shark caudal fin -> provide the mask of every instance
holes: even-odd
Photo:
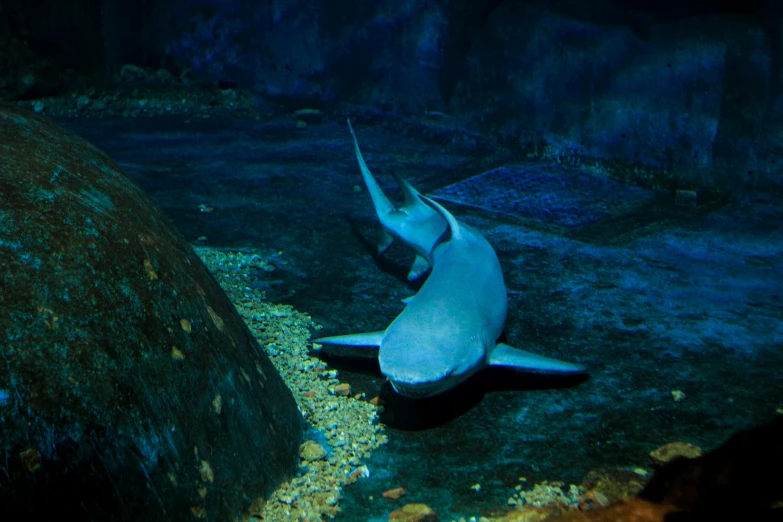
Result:
[[[397,210],[384,193],[377,181],[372,174],[366,164],[360,149],[356,135],[349,118],[346,120],[353,139],[355,154],[366,186],[370,194],[378,218],[387,231],[390,226],[390,220],[394,219]],[[384,231],[378,245],[378,254],[383,255],[393,242],[393,236],[386,231]]]
[[[361,152],[356,135],[348,118],[347,123],[353,139],[355,153],[364,180],[369,192],[377,213],[379,217],[389,214],[396,210],[390,201],[383,192],[377,181],[371,173],[366,164]]]

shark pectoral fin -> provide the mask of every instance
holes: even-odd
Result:
[[[388,249],[391,245],[393,241],[394,237],[390,234],[384,231],[379,242],[378,247],[378,255],[383,255]]]
[[[401,302],[406,305],[408,305],[416,296],[417,295],[413,295],[402,299]]]
[[[488,358],[488,364],[492,366],[500,366],[532,371],[539,372],[580,373],[586,373],[588,369],[584,365],[568,362],[546,357],[512,347],[499,342]]]
[[[412,281],[419,278],[429,271],[431,267],[430,263],[425,259],[419,255],[416,255],[415,259],[412,265],[407,277],[408,281]]]
[[[313,343],[353,346],[379,347],[386,331],[377,331],[375,332],[371,332],[338,336],[333,336],[313,339]]]

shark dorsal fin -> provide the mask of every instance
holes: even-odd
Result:
[[[461,240],[464,234],[458,221],[443,207],[429,197],[419,194],[418,196],[427,204],[436,210],[447,222],[451,235],[451,239],[456,240]]]
[[[392,175],[395,181],[402,191],[404,196],[404,205],[407,207],[412,207],[425,204],[420,199],[420,194],[408,181],[392,171]]]

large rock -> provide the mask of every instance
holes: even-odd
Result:
[[[136,185],[126,178],[109,158],[88,143],[41,118],[0,105],[0,406],[0,448],[3,456],[0,477],[0,512],[41,519],[48,514],[60,518],[77,514],[81,520],[152,520],[233,519],[254,497],[267,494],[295,470],[303,426],[294,398],[227,298],[184,239]]]
[[[699,520],[783,520],[783,474],[779,471],[783,465],[783,415],[779,415],[764,424],[737,432],[721,446],[702,456],[690,459],[676,459],[657,471],[639,495],[642,499],[676,506],[680,509],[703,515]]]

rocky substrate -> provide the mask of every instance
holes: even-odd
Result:
[[[387,441],[383,425],[377,421],[378,409],[383,407],[378,398],[352,393],[350,385],[339,380],[337,370],[328,369],[321,360],[310,355],[308,348],[311,331],[321,329],[309,316],[285,305],[267,303],[264,291],[254,288],[253,281],[276,269],[267,259],[281,256],[280,252],[255,250],[232,251],[196,246],[196,251],[226,292],[291,389],[302,413],[312,426],[307,438],[300,448],[300,473],[285,483],[268,500],[256,499],[245,520],[293,520],[311,522],[338,516],[342,487],[370,476],[371,471],[364,463],[371,453]],[[699,480],[705,469],[737,484],[752,476],[754,468],[780,452],[774,434],[783,427],[783,410],[779,409],[777,419],[768,425],[740,433],[719,449],[706,455],[698,447],[677,441],[666,444],[652,451],[645,466],[632,469],[597,469],[588,473],[579,485],[553,481],[530,484],[522,476],[505,505],[486,515],[460,519],[452,522],[565,522],[618,520],[624,517],[642,522],[657,522],[674,512],[696,516],[717,507],[699,500],[714,497],[714,487]],[[390,512],[389,521],[426,522],[438,521],[438,514],[423,503],[410,503]],[[727,504],[727,508],[747,502],[748,510],[761,509],[760,513],[776,513],[781,500],[775,494],[757,498],[754,493],[746,492]],[[378,494],[377,501],[399,499],[407,494],[403,486]],[[379,505],[379,512],[389,511],[389,505]]]
[[[196,251],[231,299],[259,342],[265,349],[292,392],[305,419],[311,424],[310,437],[300,448],[301,467],[299,475],[284,484],[266,501],[257,498],[249,512],[249,520],[277,521],[282,520],[315,521],[336,515],[340,509],[338,505],[342,488],[360,478],[369,476],[369,470],[363,463],[371,451],[387,442],[382,427],[377,421],[376,402],[361,394],[353,394],[349,384],[340,382],[337,371],[328,369],[319,359],[309,355],[308,344],[311,330],[320,328],[308,316],[288,306],[267,303],[263,292],[249,286],[258,271],[270,271],[274,269],[259,253],[227,251],[198,247]]]

